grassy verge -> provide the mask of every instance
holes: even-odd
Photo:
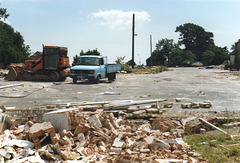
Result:
[[[238,140],[232,140],[229,136],[221,134],[208,133],[204,135],[197,134],[188,136],[185,137],[185,140],[188,144],[205,158],[209,160],[210,163],[230,162],[240,162],[240,141]]]
[[[137,74],[154,74],[159,73],[165,71],[167,71],[167,67],[163,66],[155,66],[153,67],[135,67],[132,71],[132,73]]]

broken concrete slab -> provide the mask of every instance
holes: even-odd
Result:
[[[30,149],[28,148],[33,149],[34,147],[34,143],[31,142],[27,140],[21,140],[15,139],[11,139],[11,146],[15,146],[13,145],[24,148],[25,149]]]
[[[89,123],[95,125],[97,127],[102,127],[102,124],[100,120],[99,119],[98,115],[91,115],[88,119]]]
[[[53,125],[57,132],[59,132],[65,129],[67,130],[71,130],[76,128],[78,124],[77,122],[80,121],[82,119],[78,119],[77,115],[75,114],[76,112],[81,113],[82,109],[80,108],[69,108],[67,109],[61,109],[54,111],[46,113],[43,116],[43,120],[46,122],[51,122],[52,126]],[[76,123],[76,126],[74,126],[71,124],[75,122]],[[76,117],[73,117],[74,116]]]

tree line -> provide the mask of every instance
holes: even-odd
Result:
[[[220,47],[215,45],[213,38],[213,33],[205,31],[205,29],[198,25],[191,23],[187,23],[176,27],[175,31],[180,33],[179,41],[176,43],[174,43],[173,39],[167,39],[167,38],[159,40],[156,45],[156,49],[152,53],[152,54],[146,61],[148,66],[154,65],[153,66],[159,65],[176,66],[189,66],[196,61],[202,62],[205,65],[218,65],[223,63],[224,61],[229,59],[230,53],[227,49],[227,47]],[[235,49],[232,46],[231,50]]]

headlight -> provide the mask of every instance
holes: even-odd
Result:
[[[90,69],[89,74],[95,74],[95,70],[91,70]]]

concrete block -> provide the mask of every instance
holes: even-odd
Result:
[[[153,144],[154,142],[154,136],[149,136],[145,138],[144,137],[144,142],[145,140],[148,144],[149,145]]]
[[[121,139],[122,135],[120,133],[119,136],[115,138],[112,146],[114,147],[121,148],[123,147],[124,143],[125,142],[121,141]]]
[[[168,150],[171,149],[171,146],[167,143],[164,141],[157,138],[154,138],[154,145],[158,147],[159,148],[164,148]]]
[[[90,124],[91,124],[91,123],[100,128],[102,127],[102,124],[100,120],[99,119],[98,115],[93,115],[89,117],[88,120]]]
[[[32,148],[30,149],[34,148],[34,143],[31,142],[27,140],[24,140],[12,139],[10,143],[11,143],[11,146],[15,146],[13,145],[24,148],[25,149]]]
[[[5,150],[1,149],[0,150],[0,155],[7,159],[10,159],[11,158],[11,154],[7,153]]]
[[[72,121],[69,115],[69,113],[80,110],[77,108],[69,108],[67,109],[61,109],[54,111],[46,113],[43,116],[43,120],[46,122],[51,122],[52,126],[53,125],[57,132],[59,132],[63,130],[64,129],[68,130],[72,130],[73,129],[71,125],[72,123]]]

